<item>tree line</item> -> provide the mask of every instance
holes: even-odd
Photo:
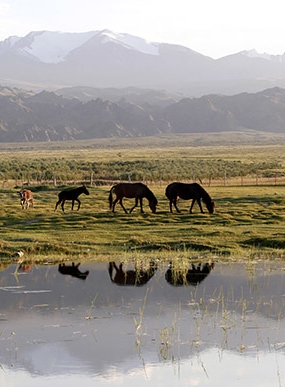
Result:
[[[144,160],[126,161],[122,160],[105,162],[74,160],[63,158],[28,160],[20,160],[17,158],[11,158],[2,161],[0,165],[0,179],[27,182],[31,181],[39,183],[54,181],[87,181],[94,182],[104,180],[154,181],[152,182],[183,180],[199,180],[210,184],[212,180],[222,180],[240,177],[242,179],[247,177],[266,178],[280,177],[285,176],[285,172],[281,164],[277,161],[252,162],[248,163],[236,160],[216,159],[182,159]]]

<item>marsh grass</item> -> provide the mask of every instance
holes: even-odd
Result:
[[[166,320],[163,311],[164,305],[158,312],[156,329],[153,341],[156,345],[161,360],[179,364],[181,350],[185,353],[186,346],[198,355],[210,345],[217,348],[221,357],[223,352],[228,350],[259,355],[260,351],[268,344],[268,351],[278,353],[284,346],[281,329],[282,318],[284,314],[284,304],[277,296],[273,302],[271,292],[267,293],[270,288],[269,280],[276,281],[270,274],[281,271],[278,262],[275,269],[271,262],[261,264],[255,272],[252,264],[248,264],[248,280],[244,286],[233,288],[227,284],[228,280],[222,285],[215,287],[212,294],[200,285],[193,287],[185,286],[184,290],[188,296],[189,303],[177,304],[177,309],[169,310],[169,316]],[[178,260],[173,268],[179,274],[187,262],[185,261],[179,266]],[[264,278],[261,282],[258,273],[262,265]],[[263,316],[270,320],[265,324]],[[244,262],[240,267],[245,268]],[[264,286],[268,291],[263,292]],[[250,288],[250,297],[247,296]]]

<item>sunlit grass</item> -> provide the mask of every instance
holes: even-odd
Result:
[[[174,253],[180,253],[190,257],[210,255],[223,259],[229,259],[233,257],[264,256],[268,258],[272,256],[283,258],[285,245],[285,190],[284,186],[222,187],[205,187],[216,202],[216,211],[213,215],[200,213],[198,206],[194,206],[194,214],[189,214],[190,201],[179,200],[180,214],[170,214],[168,202],[164,194],[165,187],[159,184],[150,186],[159,201],[157,214],[151,213],[147,201],[144,201],[144,214],[139,213],[139,207],[131,214],[125,214],[120,206],[116,206],[116,213],[110,212],[108,204],[108,192],[110,187],[90,187],[90,196],[81,195],[82,206],[80,211],[71,211],[71,203],[67,201],[65,215],[60,210],[54,211],[58,190],[39,191],[35,193],[35,207],[28,210],[21,210],[16,190],[0,190],[0,198],[2,205],[0,209],[1,247],[1,259],[11,259],[16,251],[24,250],[26,259],[55,260],[76,256],[85,260],[103,260],[112,255],[122,258],[136,254],[143,255],[152,255],[160,259],[168,260]],[[129,209],[133,204],[133,200],[125,200],[125,206]]]

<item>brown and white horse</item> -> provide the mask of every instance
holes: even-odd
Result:
[[[34,201],[33,194],[31,190],[24,189],[19,192],[18,192],[20,196],[20,203],[22,207],[22,209],[28,209],[31,203],[32,207],[33,207],[34,205]]]

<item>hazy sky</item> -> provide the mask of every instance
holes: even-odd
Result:
[[[233,53],[254,48],[260,53],[281,54],[285,53],[285,26],[282,0],[261,1],[257,0],[242,0],[236,1],[224,0],[98,0],[0,0],[0,42],[12,35],[24,36],[30,32],[43,30],[69,32],[82,32],[106,29],[116,32],[127,33],[138,36],[150,41],[180,44],[213,58],[218,58]]]

